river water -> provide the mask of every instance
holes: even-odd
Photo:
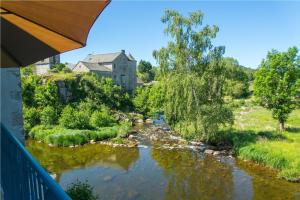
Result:
[[[133,148],[119,147],[115,147],[99,144],[90,145],[74,148],[63,148],[49,147],[45,144],[39,143],[34,141],[28,140],[26,145],[31,154],[51,173],[56,175],[56,179],[64,189],[69,184],[77,180],[86,181],[94,187],[94,191],[103,199],[112,200],[116,199],[125,200],[129,199],[158,200],[162,199],[175,200],[179,199],[186,200],[203,200],[207,199],[216,200],[226,200],[233,199],[244,200],[253,199],[257,200],[286,199],[300,200],[300,184],[287,182],[276,178],[275,172],[265,168],[246,162],[223,157],[215,157],[208,155],[204,155],[191,150],[174,150],[160,149],[150,145]]]

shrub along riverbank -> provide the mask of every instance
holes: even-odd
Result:
[[[286,124],[287,129],[283,132],[279,132],[278,128],[278,122],[272,118],[271,112],[259,106],[243,106],[235,111],[235,118],[234,131],[230,133],[228,137],[232,143],[236,155],[243,160],[249,160],[265,166],[270,167],[279,171],[278,176],[291,181],[300,181],[300,108],[292,112]]]
[[[32,139],[36,140],[56,146],[68,146],[81,145],[90,142],[91,140],[98,141],[110,139],[118,137],[121,137],[129,131],[131,124],[129,123],[122,123],[121,125],[117,125],[110,127],[102,127],[95,130],[86,130],[72,129],[68,129],[58,126],[48,126],[40,125],[33,127],[27,136]]]
[[[126,115],[123,111],[127,111],[131,109],[130,96],[121,87],[114,84],[111,79],[98,77],[96,75],[87,73],[81,74],[77,74],[62,71],[55,73],[50,73],[46,76],[38,76],[33,74],[32,67],[27,67],[22,70],[22,88],[24,120],[24,126],[27,137],[50,144],[57,146],[68,146],[79,145],[92,141],[97,141],[115,138],[120,139],[122,135],[127,134],[131,126],[131,122],[126,117],[121,119],[118,116],[119,113]]]

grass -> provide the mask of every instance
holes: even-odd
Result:
[[[250,160],[255,162],[279,170],[278,176],[291,181],[300,181],[300,109],[293,111],[286,123],[287,130],[281,133],[278,130],[278,122],[272,118],[270,111],[258,106],[253,106],[251,107],[241,107],[235,111],[235,120],[234,131],[232,135],[232,141],[236,155],[240,158],[246,160]]]
[[[115,138],[123,135],[128,132],[130,128],[130,124],[124,123],[125,124],[118,125],[111,127],[103,127],[96,130],[79,130],[69,129],[63,128],[59,126],[47,126],[39,125],[32,128],[28,135],[29,138],[36,140],[41,141],[48,144],[52,144],[56,146],[64,146],[81,145],[87,143],[91,140],[98,141]]]

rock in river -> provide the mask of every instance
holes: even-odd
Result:
[[[206,154],[213,154],[214,152],[214,150],[208,149],[207,149],[203,152]]]

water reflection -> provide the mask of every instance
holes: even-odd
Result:
[[[232,181],[232,166],[227,164],[223,164],[211,157],[202,158],[196,153],[189,151],[181,151],[177,152],[166,150],[161,150],[152,149],[152,157],[164,171],[164,176],[168,179],[168,184],[165,189],[166,195],[166,199],[170,200],[177,199],[184,199],[188,200],[199,199],[232,199],[233,182]]]
[[[134,199],[151,200],[153,199],[158,200],[162,199],[169,200],[204,200],[208,199],[219,200],[239,199],[248,200],[252,199],[256,200],[287,199],[300,200],[300,184],[290,183],[276,178],[275,173],[267,169],[241,161],[235,162],[229,159],[223,159],[219,160],[214,157],[201,155],[192,151],[158,149],[154,146],[149,148],[115,148],[108,146],[98,144],[85,146],[77,148],[51,148],[46,145],[32,141],[27,141],[27,148],[47,170],[58,175],[57,180],[63,188],[77,179],[82,181],[87,180],[93,186],[95,191],[102,199],[117,200],[130,200]]]
[[[237,160],[236,164],[237,168],[236,171],[241,171],[238,169],[242,169],[245,173],[239,176],[239,180],[244,180],[244,182],[240,182],[239,189],[245,185],[245,183],[251,181],[252,184],[251,187],[253,191],[253,195],[252,200],[264,200],[268,199],[277,200],[300,200],[300,184],[288,182],[282,179],[276,178],[276,172],[267,168],[256,165],[248,162]]]
[[[123,148],[113,148],[109,146],[97,144],[93,145],[85,145],[81,147],[77,148],[50,148],[45,144],[35,142],[37,141],[28,140],[26,143],[27,148],[32,155],[51,173],[55,173],[59,177],[63,172],[77,168],[86,168],[90,166],[108,167],[116,169],[127,170],[139,159],[139,153],[138,149],[134,148],[126,148],[126,150]]]

